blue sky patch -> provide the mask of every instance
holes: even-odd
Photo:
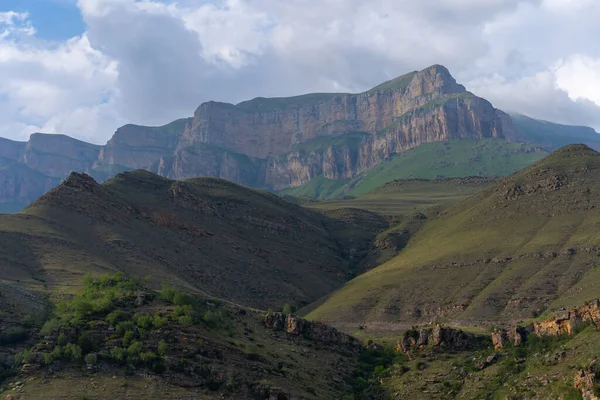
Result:
[[[30,16],[30,21],[37,31],[37,37],[44,40],[63,40],[82,34],[85,30],[85,25],[79,9],[78,9],[76,0],[2,0],[0,3],[0,12],[12,11],[21,12],[28,12]]]

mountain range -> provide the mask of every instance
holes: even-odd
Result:
[[[41,193],[19,212],[0,214],[0,397],[7,399],[224,399],[298,400],[303,399],[599,399],[600,371],[595,365],[600,334],[600,213],[600,156],[596,132],[590,128],[565,126],[501,112],[457,83],[443,66],[435,66],[397,78],[362,94],[318,94],[278,99],[255,99],[241,104],[205,103],[192,118],[157,127],[125,126],[103,147],[59,135],[34,134],[26,144],[3,140],[0,150],[3,204],[17,212],[35,191]]]
[[[202,104],[191,118],[181,119],[160,127],[126,125],[118,129],[105,146],[92,145],[63,135],[33,134],[28,142],[16,142],[5,139],[0,143],[0,210],[6,212],[18,211],[66,178],[71,171],[84,172],[102,182],[123,171],[144,169],[171,179],[184,179],[202,176],[220,177],[243,185],[274,191],[314,184],[313,180],[345,182],[362,176],[374,167],[422,144],[462,139],[507,141],[515,143],[507,153],[505,170],[483,170],[469,163],[456,172],[457,176],[508,174],[523,166],[523,153],[528,163],[565,144],[579,142],[600,148],[600,140],[592,128],[563,126],[518,115],[511,116],[495,108],[487,101],[469,92],[453,78],[445,66],[435,65],[420,71],[414,71],[359,94],[321,93],[285,98],[258,98],[237,104],[210,102]],[[420,168],[409,177],[426,177]]]

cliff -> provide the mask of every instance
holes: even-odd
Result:
[[[145,169],[173,179],[182,179],[197,176],[215,176],[250,186],[273,190],[298,186],[318,176],[334,179],[354,177],[393,155],[424,143],[454,139],[506,138],[512,140],[521,138],[512,123],[511,117],[493,107],[489,102],[470,93],[454,79],[444,66],[435,65],[421,71],[409,73],[359,94],[321,93],[285,98],[258,98],[237,104],[210,102],[202,104],[191,118],[181,119],[160,127],[126,125],[118,129],[105,146],[97,146],[78,141],[63,135],[34,134],[28,143],[4,141],[0,144],[0,160],[3,165],[20,164],[53,180],[63,179],[72,171],[86,172],[102,181],[126,170]],[[19,198],[17,191],[1,184],[0,198],[7,200]],[[41,184],[27,196],[27,203],[43,192]],[[4,179],[15,180],[15,174]]]

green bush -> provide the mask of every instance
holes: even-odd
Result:
[[[155,329],[158,329],[162,327],[167,324],[168,321],[167,318],[162,317],[159,315],[155,315],[153,319],[152,323]]]
[[[135,337],[135,336],[134,332],[130,330],[130,331],[125,332],[125,333],[123,336],[122,343],[124,347],[126,347],[130,345],[133,341]]]
[[[169,349],[169,347],[167,343],[163,340],[161,340],[158,345],[158,347],[157,349],[159,354],[162,356],[166,355]]]
[[[54,360],[58,360],[62,358],[63,353],[61,347],[59,346],[55,346],[51,354],[51,355]]]
[[[120,322],[126,318],[125,314],[119,309],[116,309],[108,314],[105,319],[109,324],[115,326]]]
[[[188,315],[183,315],[185,316],[180,316],[178,319],[179,324],[183,326],[190,326],[194,324],[194,321],[192,317]]]
[[[64,333],[60,333],[57,339],[57,341],[58,345],[63,346],[67,344],[67,339]]]
[[[140,357],[142,361],[149,365],[151,365],[158,357],[156,354],[150,351],[146,352],[144,352],[140,353]]]
[[[189,305],[194,305],[195,303],[195,299],[193,296],[186,293],[181,292],[177,292],[174,296],[172,302],[176,305],[180,306]]]
[[[54,359],[52,353],[44,353],[43,358],[44,356],[44,363],[45,365],[49,365],[53,363]]]
[[[24,350],[18,353],[14,356],[14,360],[16,364],[29,363],[33,362],[33,355],[29,349],[24,349]]]
[[[177,290],[164,283],[161,284],[162,287],[159,291],[160,298],[164,301],[171,303],[172,303],[174,298],[177,293]]]
[[[153,317],[152,317],[148,315],[144,315],[136,314],[133,319],[135,324],[140,328],[143,329],[148,330],[152,329],[153,325]]]
[[[75,344],[70,343],[65,346],[62,349],[64,357],[73,361],[77,361],[81,360],[83,356],[83,352],[80,346],[76,344]]]
[[[282,313],[287,314],[291,314],[293,313],[293,309],[291,305],[286,303],[283,307],[282,309]]]
[[[88,365],[96,365],[97,361],[97,355],[92,353],[85,355],[85,363]]]
[[[222,312],[220,311],[215,312],[211,311],[207,311],[204,315],[202,319],[205,323],[211,327],[216,328],[222,325],[224,321],[224,316]]]
[[[124,321],[120,323],[116,326],[116,331],[118,335],[123,336],[127,333],[125,332],[133,331],[134,329],[134,325],[133,321]]]
[[[113,347],[110,352],[111,357],[115,360],[122,363],[126,360],[127,354],[126,356],[126,351],[122,348],[117,347]]]
[[[92,339],[87,332],[84,332],[79,336],[78,343],[82,350],[84,354],[86,354],[94,350],[95,346],[95,345]]]
[[[127,355],[132,357],[135,356],[139,356],[142,350],[143,346],[141,342],[135,341],[127,348]]]

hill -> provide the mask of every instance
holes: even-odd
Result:
[[[549,153],[535,146],[508,142],[501,139],[491,139],[473,140],[465,139],[424,144],[396,155],[352,179],[331,180],[321,176],[314,179],[301,186],[280,190],[281,194],[300,197],[304,196],[319,199],[333,199],[347,196],[360,197],[391,181],[406,179],[436,179],[475,176],[496,177],[509,175],[543,157]]]
[[[78,295],[62,300],[38,333],[31,338],[31,345],[13,355],[14,364],[4,363],[5,359],[0,358],[0,393],[8,390],[10,399],[146,398],[150,399],[203,398],[267,399],[272,398],[338,399],[353,393],[354,377],[366,349],[356,340],[322,324],[314,324],[291,315],[259,311],[180,291],[166,285],[157,292],[139,280],[127,278],[119,273],[96,278],[86,277]]]
[[[584,145],[572,145],[560,149],[529,167],[456,204],[430,220],[412,237],[406,247],[392,260],[356,278],[334,293],[308,316],[312,318],[356,328],[359,323],[386,324],[387,328],[406,326],[416,322],[459,321],[464,324],[482,324],[526,318],[563,307],[578,305],[596,296],[600,279],[597,267],[600,181],[598,177],[600,154]]]
[[[326,228],[330,219],[318,213],[284,201],[275,195],[242,187],[217,178],[202,178],[180,181],[173,181],[142,170],[120,174],[103,184],[98,184],[90,176],[74,173],[59,186],[46,194],[22,212],[14,215],[0,215],[1,258],[0,281],[42,291],[54,291],[76,285],[88,273],[101,274],[118,271],[143,277],[150,276],[155,285],[163,281],[179,287],[262,309],[281,307],[285,303],[302,306],[326,294],[343,283],[353,271],[336,234]]]

